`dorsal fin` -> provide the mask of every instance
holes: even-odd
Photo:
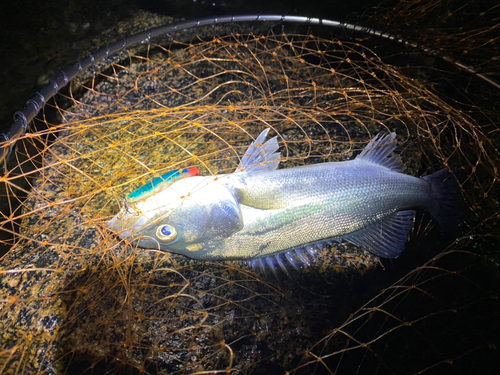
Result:
[[[355,160],[361,160],[383,166],[392,170],[400,172],[404,169],[404,166],[399,156],[400,155],[390,155],[396,147],[396,133],[392,133],[384,136],[377,135],[372,139],[361,153],[356,156]]]
[[[279,147],[276,136],[264,143],[265,140],[270,129],[266,127],[260,134],[250,145],[241,160],[235,172],[252,172],[273,171],[277,169],[279,162],[280,153],[276,152]]]
[[[128,195],[127,198],[129,202],[134,202],[141,199],[144,199],[155,193],[157,193],[163,190],[167,187],[171,185],[173,182],[185,177],[197,176],[199,175],[199,171],[197,167],[188,167],[190,168],[181,169],[170,171],[166,173],[161,176],[154,179],[136,190]]]

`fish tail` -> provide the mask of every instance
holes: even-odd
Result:
[[[459,233],[459,228],[462,222],[460,216],[460,209],[461,195],[459,185],[454,175],[446,169],[443,169],[422,178],[429,183],[430,189],[430,200],[427,209],[439,224],[446,235],[456,237]]]

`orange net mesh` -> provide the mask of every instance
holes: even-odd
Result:
[[[423,73],[419,80],[385,61],[396,55],[381,57],[368,46],[376,41],[353,41],[323,38],[313,34],[221,34],[213,38],[152,44],[130,52],[126,58],[102,68],[88,80],[73,81],[70,91],[58,95],[18,144],[14,167],[8,167],[3,177],[2,243],[9,249],[1,260],[0,283],[0,367],[4,373],[197,373],[265,371],[299,373],[389,372],[414,373],[441,371],[484,350],[496,350],[488,338],[450,347],[433,339],[445,334],[439,324],[443,315],[455,330],[475,317],[474,312],[491,305],[499,284],[490,284],[491,292],[478,287],[474,276],[489,274],[498,258],[493,229],[498,218],[498,123],[487,105],[480,107],[444,96],[427,79],[431,76]],[[320,253],[316,264],[300,276],[276,282],[253,272],[238,262],[210,263],[143,248],[117,236],[104,224],[122,208],[126,195],[169,170],[196,165],[203,176],[233,172],[249,144],[266,127],[278,135],[283,167],[353,158],[375,134],[396,131],[408,175],[428,174],[445,166],[455,171],[467,204],[465,227],[469,234],[448,248],[433,237],[433,227],[425,216],[417,218],[412,238],[422,246],[394,266],[384,261],[393,278],[379,274],[379,259],[349,244],[335,244]],[[417,352],[427,346],[425,358]]]

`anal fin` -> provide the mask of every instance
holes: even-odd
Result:
[[[352,233],[341,238],[358,246],[362,246],[372,253],[380,257],[387,258],[395,258],[399,256],[404,249],[414,223],[413,222],[415,214],[415,210],[406,210],[397,212],[367,227]]]
[[[265,274],[267,271],[271,271],[274,276],[279,280],[278,271],[280,270],[289,276],[289,266],[292,266],[296,270],[300,272],[300,269],[307,267],[314,263],[317,255],[317,250],[315,245],[307,245],[307,246],[295,249],[288,250],[275,254],[255,258],[244,261],[245,264],[253,268],[254,270]]]

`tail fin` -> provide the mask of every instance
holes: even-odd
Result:
[[[423,179],[428,181],[430,186],[430,193],[431,201],[427,209],[440,225],[443,231],[446,235],[455,237],[459,235],[459,228],[462,222],[460,215],[460,208],[462,199],[458,182],[456,180],[454,175],[445,168],[430,175],[423,177]]]

